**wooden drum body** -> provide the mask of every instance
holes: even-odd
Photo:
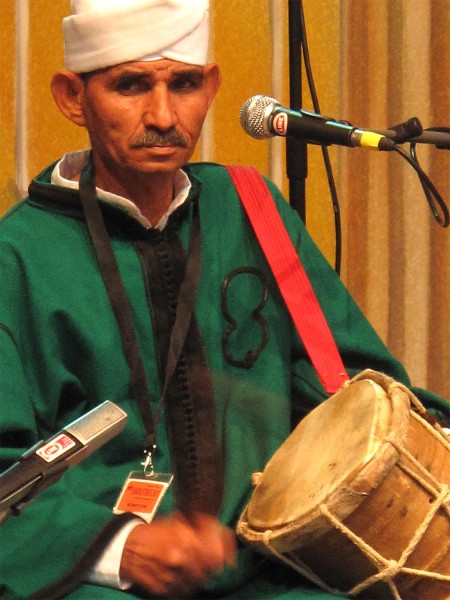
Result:
[[[240,538],[256,549],[279,559],[330,592],[351,597],[414,600],[448,600],[450,595],[450,446],[448,438],[439,426],[430,424],[428,413],[406,387],[375,371],[364,371],[341,390],[310,413],[297,427],[268,463],[263,473],[255,475],[255,488],[251,499],[239,521],[237,531]]]

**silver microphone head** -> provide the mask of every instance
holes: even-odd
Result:
[[[268,129],[266,123],[267,118],[275,106],[279,106],[279,102],[275,99],[269,96],[259,95],[255,95],[247,100],[242,106],[240,113],[240,121],[243,128],[249,135],[257,139],[263,139],[275,136]]]
[[[74,437],[82,444],[84,448],[66,459],[69,465],[76,464],[105,444],[122,431],[127,420],[127,414],[116,404],[107,400],[64,428],[65,431]]]

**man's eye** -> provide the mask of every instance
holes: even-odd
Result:
[[[187,92],[199,89],[202,85],[204,80],[202,75],[189,75],[189,76],[177,78],[176,80],[172,82],[171,87],[174,91]]]
[[[119,93],[128,94],[134,94],[145,93],[148,89],[148,84],[144,81],[140,79],[131,78],[128,78],[118,81],[116,85],[116,89]]]

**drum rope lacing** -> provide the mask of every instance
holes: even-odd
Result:
[[[382,583],[390,588],[393,600],[402,600],[398,587],[402,582],[393,582],[398,573],[429,581],[450,582],[450,576],[435,572],[416,569],[404,566],[407,561],[425,535],[438,511],[442,510],[445,514],[450,515],[450,485],[437,480],[431,472],[426,468],[404,447],[394,439],[395,433],[393,435],[378,439],[381,445],[392,445],[398,456],[397,467],[414,480],[430,495],[429,506],[421,524],[416,529],[410,541],[398,560],[386,559],[360,537],[340,521],[329,509],[327,504],[323,503],[317,506],[319,513],[331,523],[333,527],[345,535],[379,571],[359,583],[346,592],[341,589],[337,589],[326,583],[306,564],[302,561],[295,550],[280,552],[273,544],[280,536],[280,530],[269,529],[262,532],[247,532],[247,536],[253,535],[253,542],[262,542],[267,550],[281,561],[329,593],[343,597],[353,597],[376,583]],[[343,385],[343,389],[354,381],[368,378],[381,386],[390,398],[394,396],[397,390],[406,393],[409,398],[411,410],[409,414],[425,428],[446,451],[450,453],[450,441],[446,432],[406,386],[372,370],[368,370]],[[438,556],[434,558],[435,564],[448,549],[444,542]],[[256,487],[263,473],[255,474],[253,483]],[[243,530],[249,525],[243,520]]]
[[[393,579],[397,574],[403,573],[436,580],[450,582],[450,576],[438,573],[405,567],[405,563],[416,547],[422,538],[435,515],[444,502],[449,502],[450,498],[448,485],[443,485],[440,493],[431,507],[425,518],[408,545],[403,552],[398,561],[387,559],[377,552],[360,537],[356,535],[331,513],[326,505],[320,505],[320,512],[329,519],[331,523],[351,540],[374,564],[380,570],[376,574],[367,578],[346,592],[344,595],[351,596],[355,596],[363,590],[380,581],[386,583],[390,588],[394,596],[395,600],[402,600]]]
[[[393,446],[399,454],[412,463],[416,471],[400,460],[396,465],[414,479],[429,493],[435,497],[434,501],[430,502],[430,508],[414,535],[398,560],[392,560],[384,557],[346,526],[331,512],[326,504],[321,504],[318,509],[331,523],[335,527],[350,539],[358,549],[362,551],[377,568],[379,572],[367,578],[346,592],[330,587],[316,574],[295,555],[295,561],[289,558],[289,552],[281,555],[271,543],[272,530],[264,531],[263,539],[264,545],[279,559],[323,589],[338,596],[355,596],[362,591],[378,582],[382,582],[388,585],[395,600],[402,600],[395,583],[393,579],[400,573],[446,582],[450,582],[450,576],[439,573],[405,567],[405,563],[417,547],[439,509],[443,509],[450,515],[450,489],[448,485],[440,482],[404,447],[391,437],[387,437],[382,441]],[[412,417],[416,419],[446,446],[450,447],[445,437],[416,413],[412,412]],[[421,408],[420,402],[418,408]]]
[[[329,586],[305,564],[297,557],[296,557],[295,561],[291,560],[288,556],[279,552],[271,543],[272,530],[265,530],[262,535],[262,540],[264,544],[270,551],[273,554],[280,560],[311,581],[326,591],[335,595],[344,597],[346,594],[339,590]]]

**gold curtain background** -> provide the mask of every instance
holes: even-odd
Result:
[[[449,312],[450,290],[450,230],[439,227],[432,217],[416,174],[398,154],[373,154],[360,152],[343,153],[340,169],[345,248],[343,278],[381,336],[396,355],[400,357],[418,384],[450,397],[450,323]],[[365,126],[382,128],[399,123],[412,116],[419,117],[424,127],[450,126],[450,0],[343,0],[341,4],[343,40],[341,58],[342,62],[341,113],[352,122]],[[448,203],[450,199],[450,152],[421,144],[417,151],[422,165]]]
[[[439,227],[431,216],[416,175],[400,156],[357,149],[330,147],[330,152],[342,213],[343,239],[342,278],[379,334],[407,368],[414,383],[450,398],[449,356],[450,338],[450,230]],[[361,127],[383,129],[417,115],[425,127],[450,125],[450,0],[303,0],[311,61],[322,113],[349,121]],[[61,20],[69,11],[69,0],[2,0],[0,59],[2,86],[0,97],[0,146],[3,152],[0,167],[0,215],[24,194],[28,180],[65,151],[88,146],[87,135],[62,117],[54,105],[48,86],[52,73],[63,65]],[[253,140],[240,129],[237,116],[244,100],[257,93],[272,95],[288,105],[287,26],[288,0],[212,0],[212,56],[222,66],[223,84],[206,124],[196,158],[228,163],[252,164],[273,178],[287,194],[284,166],[284,140],[278,139],[269,142]],[[308,146],[307,227],[331,263],[335,264],[333,212],[320,150],[317,146]],[[425,144],[418,147],[420,162],[446,200],[450,200],[450,153]],[[312,109],[304,78],[304,108]]]

